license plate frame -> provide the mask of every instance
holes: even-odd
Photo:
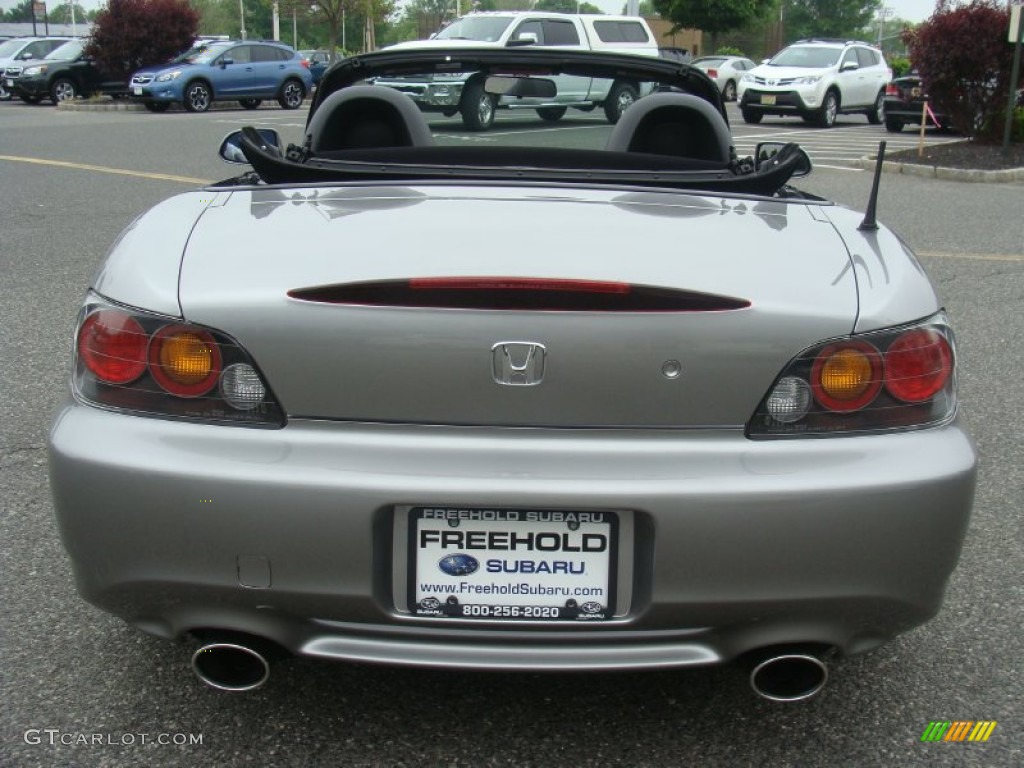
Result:
[[[430,619],[533,623],[549,621],[576,622],[605,621],[615,616],[621,517],[618,512],[553,509],[489,509],[470,507],[435,507],[422,505],[409,508],[406,557],[408,607],[414,616]],[[451,592],[439,591],[451,584]]]

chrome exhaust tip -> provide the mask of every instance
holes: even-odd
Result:
[[[192,668],[201,681],[218,690],[236,692],[255,690],[264,684],[269,677],[270,665],[265,656],[248,646],[230,642],[215,642],[202,645],[192,656]]]
[[[800,653],[791,653],[771,656],[757,664],[750,673],[750,685],[757,694],[768,700],[779,702],[794,702],[808,699],[820,692],[824,687],[828,677],[827,665],[816,656]]]

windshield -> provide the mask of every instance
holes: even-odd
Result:
[[[44,58],[50,60],[70,60],[78,58],[82,53],[85,47],[83,42],[78,40],[73,40],[63,44],[49,53]]]
[[[173,64],[181,64],[185,63],[194,64],[203,64],[211,62],[215,58],[231,46],[231,43],[205,43],[196,46],[175,58],[170,62]]]
[[[21,47],[25,45],[24,41],[18,40],[11,40],[0,44],[0,58],[9,58],[15,55]]]
[[[435,39],[462,40],[469,40],[491,42],[497,41],[512,21],[511,17],[497,16],[489,16],[485,17],[462,17],[443,29],[437,34]]]
[[[700,67],[720,67],[725,61],[725,59],[720,57],[709,57],[707,58],[700,58],[691,62],[692,65]]]
[[[838,48],[796,46],[785,49],[767,63],[771,66],[780,66],[810,68],[822,68],[835,65],[842,51]]]

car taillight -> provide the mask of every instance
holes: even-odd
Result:
[[[114,306],[91,297],[83,310],[76,337],[76,359],[73,383],[78,398],[91,403],[124,411],[213,422],[236,423],[257,426],[284,426],[284,413],[249,355],[233,340],[221,332],[162,316]]]
[[[956,412],[954,336],[942,314],[919,324],[858,335],[849,338],[824,342],[805,351],[789,363],[763,400],[748,425],[747,434],[751,437],[795,436],[813,434],[860,433],[881,430],[931,426],[950,420]]]
[[[914,329],[899,336],[889,347],[886,354],[886,369],[885,386],[889,393],[898,400],[909,403],[925,402],[943,388],[953,372],[953,355],[949,341],[933,329]]]
[[[837,412],[855,411],[870,403],[881,389],[882,381],[882,361],[878,351],[870,344],[860,341],[850,341],[827,346],[814,360],[811,375],[811,388],[817,400],[828,409]]]
[[[901,94],[900,88],[896,85],[891,83],[886,85],[885,90],[885,95],[890,96],[899,97]]]
[[[148,359],[151,373],[158,384],[171,394],[183,397],[198,397],[210,391],[216,383],[221,370],[221,357],[218,345],[209,332],[181,325],[167,325],[153,335],[150,345]]]
[[[305,59],[301,59],[301,65],[307,69],[309,69],[310,68],[310,64],[309,60]]]
[[[148,338],[141,325],[126,312],[111,309],[97,311],[87,317],[80,327],[76,339],[79,356],[86,367],[101,381],[111,384],[127,384],[139,378],[146,370],[146,355]]]

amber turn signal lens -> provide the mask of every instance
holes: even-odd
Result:
[[[196,397],[206,394],[216,384],[222,365],[221,353],[216,342],[208,332],[183,326],[165,326],[154,335],[149,350],[149,364],[151,373],[158,384],[171,394],[187,397]]]
[[[881,357],[877,349],[866,342],[853,341],[835,344],[825,348],[814,362],[812,373],[812,387],[815,397],[824,407],[837,412],[848,412],[863,408],[875,398],[882,385],[883,369]]]

